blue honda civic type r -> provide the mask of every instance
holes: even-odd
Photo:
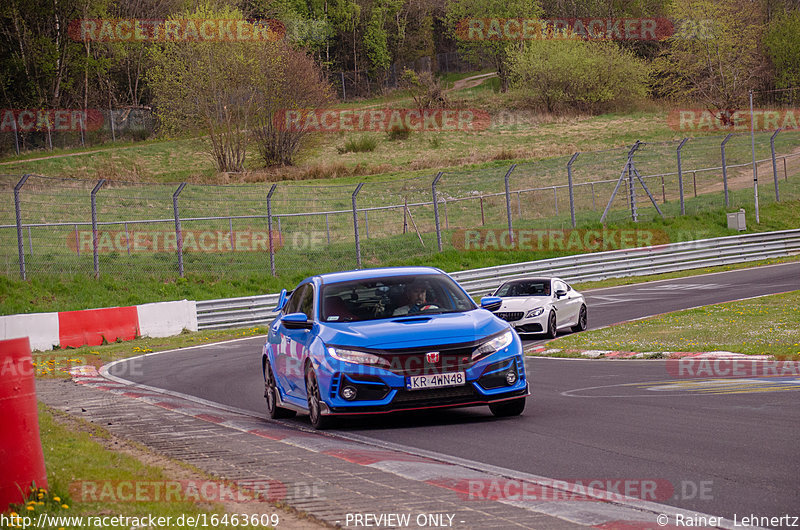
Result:
[[[304,279],[290,294],[283,291],[262,352],[262,364],[268,413],[271,418],[292,418],[297,412],[309,414],[311,423],[317,429],[328,428],[337,416],[371,414],[446,407],[487,405],[495,416],[514,416],[523,412],[528,391],[521,340],[508,324],[490,312],[500,307],[501,298],[484,297],[479,308],[459,284],[441,270],[427,267],[399,267],[361,270],[324,274]]]

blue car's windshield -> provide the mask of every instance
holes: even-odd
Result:
[[[326,322],[346,322],[371,320],[420,314],[449,313],[467,311],[477,308],[474,303],[448,276],[441,274],[374,278],[323,285],[321,293],[321,321]]]

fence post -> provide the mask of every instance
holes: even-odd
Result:
[[[572,165],[577,158],[581,152],[575,152],[570,160],[567,165],[568,175],[569,197],[570,205],[570,209],[572,228],[576,228],[575,208],[574,201],[574,193],[572,173]]]
[[[183,249],[182,244],[182,235],[178,204],[178,196],[188,183],[182,182],[173,194],[173,207],[176,237],[176,246],[178,257],[178,268],[180,277],[184,277],[184,266],[182,253]]]
[[[777,135],[781,132],[782,128],[778,128],[771,137],[770,140],[771,153],[773,169],[774,182],[776,202],[780,202],[779,193],[778,179],[777,168],[775,150],[774,141]]]
[[[13,122],[14,126],[15,146],[16,155],[20,155],[20,150],[18,133],[17,122],[18,117],[14,117]],[[51,149],[52,151],[52,146]]]
[[[344,72],[340,70],[340,74],[342,83],[342,101],[346,100],[346,94],[345,79]]]
[[[729,207],[729,196],[727,178],[727,167],[725,149],[725,145],[733,135],[733,133],[729,133],[726,137],[721,144],[721,155],[723,178],[724,197],[725,207]]]
[[[443,172],[439,172],[434,179],[432,183],[432,196],[434,211],[434,216],[435,226],[437,237],[437,247],[439,252],[443,251],[442,250],[442,246],[441,231],[438,208],[438,201],[437,197],[436,186],[438,182],[443,175]]]
[[[753,91],[749,90],[750,122],[751,148],[753,172],[754,201],[754,205],[756,224],[760,223],[758,191],[758,175],[755,151],[754,126],[753,95]]]
[[[512,164],[505,175],[504,180],[505,187],[506,205],[508,225],[509,236],[511,244],[514,245],[514,236],[512,226],[512,221],[510,199],[510,176],[516,167],[516,164]]]
[[[17,184],[14,189],[14,197],[18,244],[19,262],[21,278],[26,281],[26,271],[24,257],[24,241],[22,233],[21,218],[21,212],[19,194],[21,189],[31,174],[25,174]]]
[[[684,190],[682,173],[681,150],[684,145],[690,138],[683,138],[678,147],[677,150],[678,177],[679,183],[680,207],[681,215],[685,215]]]
[[[360,269],[361,267],[361,255],[359,233],[358,225],[357,204],[357,196],[364,184],[363,182],[360,182],[352,194],[352,206],[354,226],[354,233],[356,249],[357,264],[357,268]]]
[[[278,184],[273,184],[270,189],[267,196],[267,205],[268,227],[269,250],[270,260],[270,267],[271,273],[275,278],[276,274],[274,244],[272,226],[272,215],[271,200]],[[327,219],[327,213],[326,215],[326,221]]]
[[[93,261],[95,278],[99,280],[99,265],[98,242],[97,217],[96,210],[96,195],[99,190],[106,181],[106,179],[100,179],[91,192],[90,198],[91,202],[92,235],[93,247]]]

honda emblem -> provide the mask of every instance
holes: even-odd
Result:
[[[435,364],[439,362],[440,357],[440,353],[438,351],[435,351],[431,352],[427,352],[425,358],[427,363],[431,364]]]

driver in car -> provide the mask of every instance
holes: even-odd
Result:
[[[437,309],[438,306],[428,303],[426,299],[427,295],[427,287],[424,282],[419,282],[415,281],[408,285],[406,289],[406,298],[409,302],[405,305],[401,306],[394,310],[393,316],[412,314],[431,309]]]

